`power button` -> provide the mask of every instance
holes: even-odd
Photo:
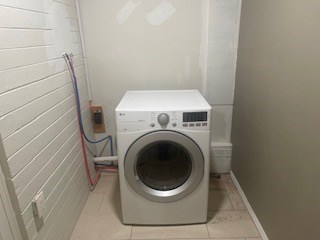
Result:
[[[150,127],[151,125],[151,127],[155,127],[155,123],[151,123]]]

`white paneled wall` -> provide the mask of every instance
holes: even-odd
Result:
[[[208,36],[208,75],[206,85],[206,99],[213,107],[213,120],[217,122],[213,122],[213,142],[230,142],[231,127],[232,113],[232,109],[234,94],[235,79],[239,28],[240,18],[241,0],[213,0],[210,5],[209,27]]]
[[[7,161],[1,162],[8,180],[9,190],[17,211],[17,217],[24,239],[69,239],[71,232],[88,194],[88,187],[81,148],[72,82],[65,62],[61,54],[73,51],[79,84],[83,118],[90,137],[93,137],[88,106],[88,96],[83,58],[81,54],[79,31],[76,9],[74,0],[0,0],[0,132]],[[41,219],[33,215],[32,198],[42,190],[46,201],[46,214]]]
[[[241,0],[210,0],[208,39],[208,48],[207,79],[205,88],[206,92],[205,97],[212,107],[212,126],[211,171],[222,173],[230,171],[232,151],[232,144],[230,144],[231,136],[232,117],[234,94],[237,55],[239,30],[241,7]]]

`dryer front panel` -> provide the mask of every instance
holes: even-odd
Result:
[[[127,152],[124,163],[125,177],[132,190],[147,199],[158,202],[171,202],[176,201],[185,197],[196,189],[202,180],[204,172],[204,160],[202,152],[196,143],[190,138],[183,134],[173,131],[156,131],[147,134],[141,137],[132,144]]]

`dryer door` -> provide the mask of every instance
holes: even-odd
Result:
[[[172,131],[157,131],[145,135],[141,137],[132,144],[126,154],[124,165],[125,176],[128,183],[134,191],[143,197],[156,202],[171,202],[176,201],[190,194],[201,182],[204,172],[204,157],[198,145],[190,138],[180,133]]]

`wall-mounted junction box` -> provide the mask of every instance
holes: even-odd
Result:
[[[102,106],[92,106],[91,109],[92,118],[94,131],[96,133],[104,133],[105,131],[105,126],[104,122]]]

